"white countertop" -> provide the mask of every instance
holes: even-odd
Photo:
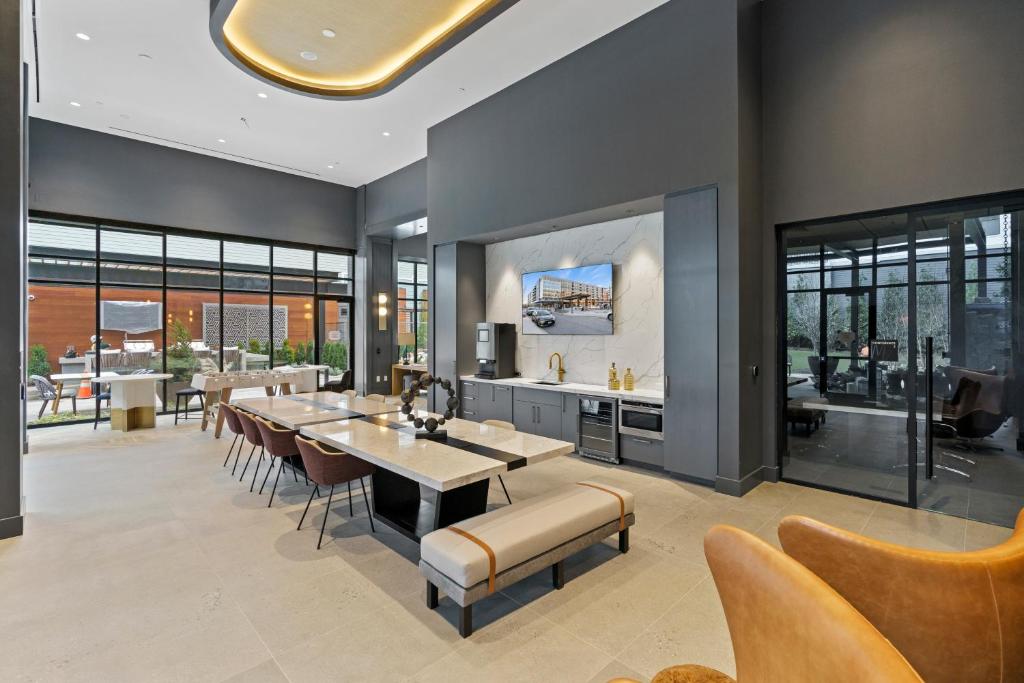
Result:
[[[103,375],[99,377],[91,377],[92,383],[133,382],[138,382],[163,380],[172,379],[174,375],[166,373],[149,373],[151,374],[125,375]]]
[[[645,389],[637,389],[633,391],[620,390],[616,391],[609,390],[606,386],[567,382],[555,385],[545,384],[536,384],[536,378],[519,377],[502,379],[484,379],[469,375],[464,375],[459,378],[463,381],[498,384],[543,390],[550,390],[558,392],[636,400],[664,404],[664,395],[663,391]]]

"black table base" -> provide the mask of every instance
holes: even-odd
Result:
[[[485,512],[490,480],[484,479],[448,491],[436,492],[433,500],[421,499],[419,484],[415,481],[378,466],[372,476],[372,504],[374,517],[401,534],[417,542],[426,534]]]

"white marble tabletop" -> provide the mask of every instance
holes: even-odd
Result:
[[[321,391],[282,396],[250,398],[234,400],[232,404],[290,429],[297,429],[302,426],[342,419],[351,416],[345,411],[350,411],[364,415],[374,415],[398,411],[401,407],[359,397],[352,397],[334,392]]]
[[[81,373],[57,373],[50,375],[50,380],[64,382],[70,380],[74,380],[91,379],[95,377],[95,373],[89,372],[83,372]],[[105,378],[118,374],[110,371],[103,371],[100,376]]]
[[[99,377],[91,377],[92,383],[105,383],[154,381],[172,379],[174,375],[167,373],[149,373],[151,374],[107,375],[103,375]]]
[[[383,415],[392,424],[382,425],[363,419],[342,420],[302,427],[301,434],[353,455],[438,491],[446,491],[506,472],[509,466],[502,460],[479,454],[439,441],[415,438],[415,428],[399,413]],[[525,458],[528,465],[573,452],[574,444],[459,419],[447,421],[442,428],[448,431],[449,436],[514,457]],[[418,412],[425,418],[430,413]]]
[[[523,377],[517,377],[501,379],[489,379],[479,378],[473,375],[464,375],[459,378],[463,381],[499,384],[533,389],[546,390],[583,395],[589,395],[664,404],[664,392],[659,390],[641,389],[636,389],[632,391],[618,390],[609,390],[606,386],[567,382],[559,384],[537,384],[538,379]]]

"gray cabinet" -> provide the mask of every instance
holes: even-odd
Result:
[[[661,467],[665,465],[664,450],[664,445],[662,441],[625,434],[619,434],[619,455],[623,460]]]
[[[713,483],[718,475],[719,374],[718,309],[718,234],[717,189],[707,189],[666,196],[664,210],[664,289],[673,294],[664,300],[665,374],[665,397],[663,421],[665,470],[689,478]]]
[[[461,242],[433,246],[431,266],[432,272],[429,322],[431,339],[430,370],[434,375],[455,381],[461,376],[474,373],[478,367],[475,358],[475,324],[485,319],[484,288],[480,285],[485,281],[483,245]],[[436,412],[442,412],[448,393],[437,386],[431,393],[429,407]]]
[[[491,419],[513,422],[513,392],[512,387],[484,382],[460,381],[461,417],[480,422]]]
[[[562,424],[563,420],[562,405],[562,396],[561,392],[516,387],[513,392],[513,421],[517,430],[557,439],[562,439]]]

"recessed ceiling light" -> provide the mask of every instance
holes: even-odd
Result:
[[[139,52],[138,57],[145,60],[152,60],[152,59],[151,55],[144,53],[140,53]]]
[[[333,169],[334,167],[334,165],[332,164],[328,164],[327,167],[329,169]]]
[[[220,143],[226,143],[226,139],[222,138],[218,138],[217,141]]]
[[[300,57],[305,60],[310,61],[316,61],[318,58],[317,54],[309,50],[300,52]]]
[[[329,28],[324,28],[321,32],[324,37],[328,38],[332,38],[336,37],[336,32]]]
[[[267,99],[268,97],[269,96],[265,93],[261,92],[259,93],[257,93],[257,98],[258,97],[262,99]]]
[[[388,137],[392,134],[388,131],[385,131],[381,133],[384,137]]]
[[[74,107],[81,107],[81,105],[79,102],[75,101],[70,101],[69,104]]]
[[[89,35],[81,32],[79,32],[75,34],[77,38],[84,41],[88,41],[91,39]]]

